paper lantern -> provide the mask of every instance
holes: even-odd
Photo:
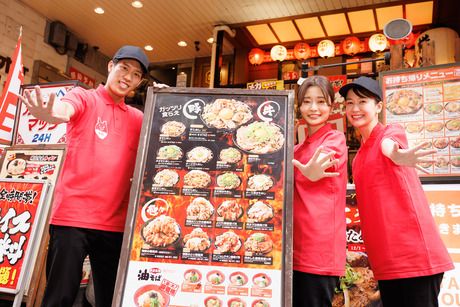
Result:
[[[357,37],[351,36],[346,38],[345,38],[342,43],[342,48],[345,54],[349,55],[353,55],[359,52],[360,50],[360,41]]]
[[[252,65],[259,65],[263,63],[264,59],[264,51],[258,48],[253,48],[249,53],[248,57],[249,61]]]
[[[284,46],[280,45],[276,45],[272,47],[270,54],[271,58],[275,61],[283,61],[287,56],[287,50]]]
[[[319,42],[317,47],[318,53],[321,57],[325,58],[329,57],[333,57],[335,54],[335,47],[334,43],[330,40],[323,40]]]
[[[294,55],[296,59],[300,60],[304,60],[309,58],[310,56],[310,46],[306,43],[304,43],[300,42],[302,43],[297,43],[294,47]]]
[[[369,49],[370,47],[371,51],[376,52],[382,51],[386,49],[388,44],[388,41],[384,34],[374,34],[370,37],[369,42]]]

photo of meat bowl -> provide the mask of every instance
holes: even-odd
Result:
[[[184,244],[184,249],[188,249],[189,251],[198,252],[202,252],[206,250],[210,247],[210,240],[208,234],[205,232],[200,228],[196,228],[192,230],[192,232],[184,236],[183,240]]]
[[[8,162],[6,170],[7,170],[8,174],[13,175],[19,175],[23,174],[26,168],[26,164],[27,164],[26,160],[22,159],[15,159]]]
[[[169,121],[162,125],[161,130],[160,130],[162,135],[172,137],[178,137],[184,133],[186,128],[184,124],[180,122],[176,121]]]
[[[233,99],[216,99],[213,103],[205,105],[201,116],[204,123],[209,127],[213,127],[219,129],[227,129],[231,130],[236,128],[243,124],[247,123],[253,117],[251,108],[246,104],[240,101]]]
[[[268,287],[271,283],[271,279],[264,273],[257,273],[259,274],[255,274],[252,280],[254,285],[259,288],[263,288]]]
[[[232,231],[227,231],[220,235],[216,236],[215,242],[214,244],[216,248],[216,251],[220,253],[235,253],[241,248],[242,244],[240,239],[236,233]]]
[[[253,302],[252,307],[270,307],[270,304],[266,301],[262,299],[258,300],[257,300]]]
[[[187,162],[193,162],[206,163],[212,160],[213,156],[213,155],[212,151],[208,148],[203,146],[199,146],[195,147],[187,153]]]
[[[284,138],[283,132],[279,126],[264,122],[254,122],[248,125],[238,128],[236,135],[236,143],[238,147],[250,153],[259,154],[269,154],[278,151],[283,147],[285,139]]]
[[[453,148],[460,148],[460,136],[452,138],[451,138],[450,142],[450,146]]]
[[[438,138],[433,141],[433,146],[438,149],[443,149],[447,147],[448,145],[448,139],[446,138]]]
[[[176,171],[169,169],[165,169],[160,171],[154,176],[154,185],[164,187],[172,187],[178,183],[179,179],[179,175]]]
[[[447,169],[449,164],[449,160],[448,157],[440,156],[435,159],[435,166],[440,169]]]
[[[387,106],[387,110],[393,114],[396,115],[412,114],[419,111],[423,104],[423,98],[421,94],[415,91],[411,90],[407,90],[403,89],[392,93],[388,96],[386,100]]]
[[[207,275],[207,278],[208,282],[214,285],[219,285],[223,283],[225,279],[224,275],[219,271],[217,270],[212,270],[214,271],[210,271]]]
[[[453,119],[446,122],[446,128],[451,131],[459,131],[460,129],[460,120],[458,117],[457,119]]]
[[[184,177],[184,185],[185,187],[198,188],[204,188],[208,187],[211,183],[211,176],[206,172],[199,170],[192,170],[185,174]]]
[[[240,185],[241,181],[239,177],[235,173],[231,172],[225,172],[225,173],[218,175],[216,181],[218,187],[225,189],[235,189]]]
[[[182,150],[179,146],[173,145],[166,145],[168,146],[163,146],[159,148],[157,156],[157,159],[164,160],[179,160],[182,158],[183,154]]]
[[[268,221],[273,218],[274,214],[274,211],[272,207],[262,201],[258,201],[254,203],[248,208],[247,214],[248,218],[257,222],[263,223]]]
[[[418,133],[422,131],[424,126],[423,127],[423,123],[419,122],[409,122],[411,123],[406,123],[405,128],[405,130],[409,133]]]
[[[190,269],[190,270],[185,271],[184,275],[184,279],[187,283],[191,283],[194,284],[200,282],[201,278],[201,273],[198,271],[194,269]]]
[[[340,285],[333,299],[332,306],[335,307],[347,307],[358,306],[362,307],[381,306],[380,299],[380,294],[377,282],[374,278],[373,274],[369,267],[369,263],[367,259],[367,255],[361,252],[353,252],[347,251],[347,261],[345,274],[346,275],[340,278]]]
[[[235,200],[226,200],[221,203],[217,209],[217,213],[219,217],[221,217],[226,221],[237,221],[243,214],[243,209],[241,205]]]
[[[158,248],[162,248],[167,247],[177,242],[180,236],[180,227],[174,218],[165,215],[161,215],[152,220],[147,221],[141,229],[141,233],[142,237],[147,244],[153,247]]]
[[[457,168],[460,167],[460,156],[451,156],[450,162],[452,166],[457,167]]]
[[[438,122],[431,122],[425,123],[425,127],[426,131],[431,132],[438,132],[442,130],[444,126],[444,123],[440,121]]]
[[[234,148],[227,148],[220,151],[219,157],[220,161],[230,164],[238,163],[242,159],[242,155],[240,151]]]
[[[427,114],[434,115],[439,114],[443,111],[443,107],[442,103],[434,103],[430,104],[426,104],[424,107],[424,109]]]
[[[258,191],[267,191],[271,189],[269,188],[272,188],[274,184],[272,177],[267,175],[261,174],[257,174],[259,175],[254,175],[249,178],[248,181],[247,189],[249,190]]]
[[[229,278],[231,285],[236,286],[243,286],[248,282],[248,278],[247,277],[244,273],[240,272],[235,272],[231,274]]]
[[[457,102],[450,102],[445,105],[445,110],[450,113],[456,113],[460,112],[460,102],[456,101]]]
[[[205,221],[210,219],[214,212],[214,208],[210,201],[202,197],[196,197],[188,206],[186,212],[186,218],[190,220],[201,220]]]
[[[221,300],[214,296],[213,296],[205,299],[205,307],[221,307],[223,306]]]
[[[233,298],[228,301],[228,307],[246,307],[245,301],[244,303],[241,299],[237,298]]]
[[[245,251],[248,252],[256,254],[266,254],[270,252],[272,250],[273,246],[273,242],[271,238],[267,234],[263,233],[252,233],[246,240],[244,244]]]
[[[162,293],[161,291],[153,290],[148,290],[142,294],[137,297],[136,306],[139,307],[164,307],[168,306],[168,302],[167,295]],[[157,287],[155,286],[151,286],[155,288]]]

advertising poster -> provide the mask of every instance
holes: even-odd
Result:
[[[133,219],[122,306],[145,306],[152,301],[159,302],[158,306],[284,306],[285,284],[285,259],[291,259],[285,248],[290,225],[289,208],[285,207],[291,204],[292,193],[287,186],[289,175],[287,161],[291,161],[288,142],[291,116],[293,94],[285,92],[206,90],[196,93],[177,93],[173,91],[156,93],[148,132],[143,165],[140,172],[141,183]]]
[[[29,271],[29,259],[34,253],[36,239],[40,234],[43,229],[43,224],[40,220],[42,216],[43,203],[46,195],[47,185],[45,182],[34,181],[19,181],[0,179],[0,243],[1,247],[0,252],[0,292],[13,293],[18,292]]]
[[[437,153],[432,156],[433,161],[418,164],[426,170],[428,174],[420,172],[421,177],[455,177],[460,176],[460,65],[451,66],[434,66],[430,68],[414,69],[403,71],[387,73],[382,73],[382,87],[385,105],[384,110],[384,122],[389,123],[399,123],[405,128],[410,147],[423,142],[429,142],[425,149],[436,149]]]
[[[66,140],[66,123],[56,124],[52,124],[39,120],[30,114],[26,106],[21,102],[18,107],[18,114],[16,122],[16,132],[14,140],[14,144],[19,145],[53,144],[65,144]],[[73,81],[66,82],[58,82],[46,84],[40,84],[41,92],[44,100],[48,102],[50,94],[54,93],[56,95],[55,102],[57,104],[59,103],[61,98],[69,91],[77,85],[77,82]],[[22,91],[34,89],[35,84],[31,84],[22,86]],[[34,91],[32,95],[36,95]]]

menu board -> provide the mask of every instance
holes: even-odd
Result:
[[[382,86],[385,106],[384,111],[384,122],[389,123],[398,123],[404,126],[410,147],[423,142],[429,142],[425,149],[437,149],[436,153],[431,158],[435,161],[418,164],[429,174],[420,172],[420,176],[427,177],[448,177],[460,176],[460,65],[445,65],[426,68],[382,73]]]
[[[131,196],[129,239],[125,236],[126,251],[122,256],[119,273],[125,276],[125,284],[116,286],[124,292],[117,302],[124,306],[144,306],[153,300],[161,306],[284,306],[285,299],[290,300],[290,290],[284,286],[291,281],[285,275],[286,265],[290,265],[290,239],[292,192],[292,157],[293,91],[212,90],[206,89],[164,89],[150,94],[147,101],[140,147]]]

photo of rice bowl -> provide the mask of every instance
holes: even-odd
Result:
[[[234,129],[238,127],[243,124],[247,123],[253,117],[251,108],[246,104],[240,101],[233,99],[217,99],[213,102],[204,106],[203,112],[201,116],[204,123],[209,127],[213,127],[219,129]]]
[[[163,146],[159,148],[157,156],[157,159],[164,160],[179,160],[182,158],[183,154],[182,150],[179,146],[175,145],[166,145],[168,146]]]
[[[187,162],[193,162],[206,163],[212,160],[213,156],[213,152],[208,148],[203,146],[198,146],[196,147],[195,147],[187,153]]]
[[[230,148],[232,147],[221,150],[219,157],[220,161],[230,164],[238,163],[242,159],[242,155],[240,151],[234,148]]]
[[[184,236],[183,240],[184,244],[184,248],[195,252],[202,252],[206,250],[210,247],[211,244],[210,239],[207,233],[200,228],[194,228],[191,233],[188,234]]]
[[[235,200],[226,200],[221,203],[217,209],[217,214],[221,217],[226,221],[237,221],[243,214],[243,209],[241,205]]]
[[[273,246],[273,242],[269,235],[260,232],[256,232],[256,233],[251,234],[246,240],[244,244],[245,251],[248,252],[256,254],[266,254],[270,252],[272,250]]]
[[[172,187],[176,185],[178,183],[179,179],[179,175],[176,171],[169,169],[165,169],[160,171],[154,176],[154,185],[164,187]]]
[[[186,217],[187,219],[196,220],[209,220],[212,216],[214,212],[214,208],[210,201],[205,198],[201,197],[196,197],[188,206],[186,212],[187,216]]]
[[[272,177],[264,174],[258,174],[250,177],[249,176],[247,187],[248,190],[257,191],[267,191],[271,189],[273,187],[274,183]]]
[[[236,143],[239,148],[250,153],[257,154],[268,154],[273,153],[281,149],[284,145],[285,140],[282,129],[277,125],[265,122],[254,122],[248,125],[238,128],[236,135]]]
[[[180,227],[174,218],[164,215],[159,216],[146,222],[141,230],[141,236],[147,244],[153,247],[161,248],[166,247],[173,244],[177,242],[180,236]]]
[[[258,201],[254,203],[248,208],[247,214],[248,218],[257,222],[263,223],[268,221],[273,218],[274,214],[274,211],[272,207],[268,204],[262,201]]]
[[[233,172],[225,172],[225,173],[218,175],[216,181],[218,187],[225,189],[235,189],[241,184],[241,180],[238,176],[238,175]]]
[[[169,121],[162,125],[161,130],[160,130],[162,135],[172,137],[178,137],[184,133],[186,128],[184,124],[180,122],[176,121]]]
[[[204,188],[208,187],[211,183],[211,176],[206,172],[199,170],[192,170],[190,171],[184,175],[184,186],[188,187],[197,188]]]
[[[218,253],[235,253],[240,249],[242,245],[241,241],[239,237],[235,232],[231,231],[226,231],[228,232],[225,232],[220,235],[216,236],[215,242],[214,244]]]
[[[248,281],[248,277],[244,273],[240,272],[233,272],[229,277],[229,278],[231,285],[236,286],[242,286],[246,285]]]

